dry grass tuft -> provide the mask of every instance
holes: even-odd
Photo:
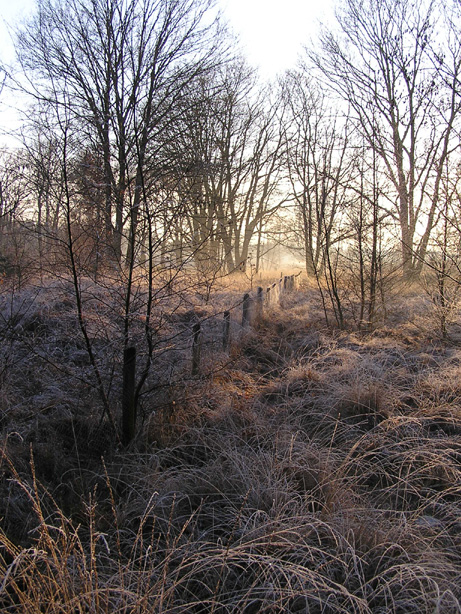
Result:
[[[223,306],[238,303],[242,279],[199,302],[174,307],[165,300],[156,321],[156,363],[141,400],[139,438],[127,449],[116,448],[102,418],[91,377],[78,337],[69,335],[76,318],[65,286],[54,285],[3,302],[0,491],[0,607],[2,612],[126,614],[220,613],[457,614],[461,613],[461,468],[459,356],[456,348],[405,328],[404,310],[391,314],[401,325],[390,334],[383,328],[368,335],[322,329],[314,314],[321,313],[314,289],[287,297],[281,309],[274,309],[256,331],[240,335],[228,356],[212,341],[220,326]],[[110,301],[120,301],[115,288],[95,290],[88,281],[85,290],[96,353],[114,407],[118,408],[121,327],[110,318]],[[193,378],[190,373],[190,324],[205,319],[204,372]],[[416,297],[404,309],[417,310]],[[142,322],[133,327],[141,336]]]

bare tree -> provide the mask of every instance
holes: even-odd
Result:
[[[433,303],[433,312],[443,339],[448,339],[450,325],[455,321],[459,306],[459,301],[461,281],[461,234],[460,205],[461,201],[460,186],[461,179],[459,163],[445,166],[441,182],[441,188],[440,219],[430,243],[423,273],[423,284]]]
[[[12,223],[19,209],[23,205],[28,193],[27,188],[23,180],[26,166],[24,157],[22,152],[17,152],[5,150],[0,153],[0,222],[3,227]]]
[[[354,149],[350,135],[351,130],[349,118],[333,111],[326,99],[312,79],[302,69],[288,74],[284,84],[284,94],[289,116],[285,126],[287,171],[293,198],[301,220],[303,243],[307,274],[314,277],[323,266],[322,257],[328,253],[331,245],[338,238],[334,234],[335,228],[349,199],[348,192],[354,171],[353,164]]]
[[[142,195],[142,185],[148,160],[152,164],[154,145],[163,146],[158,132],[164,129],[165,123],[174,121],[174,108],[185,84],[216,62],[218,24],[206,17],[213,5],[212,0],[72,0],[67,1],[41,0],[35,17],[17,35],[18,56],[28,79],[27,90],[41,101],[68,107],[71,119],[80,126],[81,133],[100,150],[103,161],[105,196],[105,239],[117,262],[122,260],[122,237],[128,209],[129,231],[128,260],[133,250]],[[126,203],[129,188],[133,191],[131,202]]]
[[[38,3],[36,16],[17,34],[17,50],[24,72],[22,84],[45,111],[47,125],[59,146],[62,194],[58,200],[61,215],[56,241],[60,246],[73,284],[79,325],[103,409],[113,429],[117,430],[112,411],[107,373],[112,372],[124,349],[136,343],[140,368],[133,401],[135,407],[151,370],[154,354],[158,356],[156,330],[162,326],[162,314],[154,316],[155,304],[172,286],[155,264],[156,254],[166,243],[178,204],[173,198],[178,179],[175,160],[171,160],[167,146],[170,126],[175,126],[188,85],[221,61],[220,49],[226,44],[210,0],[43,0]],[[97,354],[88,324],[82,287],[89,281],[85,278],[91,272],[101,289],[114,296],[114,323],[110,342],[114,349],[113,364],[104,363]],[[102,264],[117,264],[100,272]]]
[[[390,208],[400,228],[402,262],[405,275],[409,277],[420,272],[426,254],[429,238],[435,223],[440,191],[440,182],[444,162],[458,144],[452,140],[460,105],[453,86],[457,81],[461,64],[461,52],[459,43],[452,47],[449,60],[451,69],[444,80],[433,60],[434,52],[442,42],[437,36],[438,4],[434,1],[415,3],[408,0],[397,2],[390,0],[347,0],[337,16],[341,34],[325,32],[321,39],[322,51],[309,53],[311,58],[326,78],[327,82],[351,107],[369,146],[374,148],[383,161],[386,173],[395,195],[389,194]]]
[[[279,115],[281,108],[280,100],[272,92],[260,90],[254,71],[239,59],[216,71],[213,79],[201,81],[199,90],[191,93],[203,101],[200,107],[183,115],[188,124],[181,133],[188,137],[183,143],[188,175],[182,186],[190,205],[187,214],[194,244],[201,247],[197,256],[224,262],[228,273],[238,269],[245,269],[253,239],[286,198],[279,190],[282,166],[282,133]]]

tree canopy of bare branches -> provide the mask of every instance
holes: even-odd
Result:
[[[425,257],[431,232],[437,220],[442,169],[447,157],[460,145],[454,134],[461,103],[455,91],[461,65],[461,46],[453,38],[445,35],[450,29],[443,28],[441,37],[438,26],[442,19],[440,7],[434,0],[417,3],[406,0],[396,2],[392,0],[347,0],[338,12],[339,34],[326,30],[321,38],[322,49],[309,55],[323,75],[325,81],[351,108],[367,142],[381,157],[390,186],[388,198],[390,208],[400,228],[402,262],[405,273],[409,277],[420,271]],[[445,77],[440,69],[441,62],[445,67]]]
[[[133,249],[143,194],[143,182],[147,172],[158,174],[165,126],[177,119],[178,102],[186,85],[217,63],[222,39],[218,37],[220,27],[217,21],[210,18],[213,0],[100,0],[42,0],[38,3],[37,14],[17,34],[18,56],[27,79],[24,86],[39,102],[58,110],[65,109],[67,116],[78,128],[82,141],[96,148],[102,157],[105,197],[105,235],[114,259],[120,262],[122,257],[122,235],[128,219],[129,223],[128,253]]]

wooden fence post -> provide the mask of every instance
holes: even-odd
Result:
[[[201,351],[201,327],[200,323],[196,323],[193,327],[192,357],[192,375],[198,375],[200,371]]]
[[[223,351],[225,352],[229,351],[230,345],[230,311],[225,311],[224,313],[223,326]]]
[[[246,328],[250,326],[251,322],[252,299],[248,293],[246,293],[243,298],[242,315],[242,327]]]
[[[136,421],[135,390],[136,354],[136,347],[129,347],[124,350],[123,375],[122,402],[122,441],[125,446],[135,437]]]
[[[264,299],[263,288],[258,286],[257,291],[256,300],[256,304],[255,317],[258,324],[262,319],[263,315],[263,309]]]
[[[272,305],[273,298],[273,294],[271,291],[271,286],[268,286],[266,290],[266,302],[268,306]]]

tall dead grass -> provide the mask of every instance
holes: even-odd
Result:
[[[295,613],[428,613],[452,614],[461,612],[461,439],[459,379],[460,350],[415,332],[382,329],[372,334],[328,331],[322,324],[314,292],[286,297],[281,308],[273,310],[258,331],[242,337],[226,359],[208,354],[209,371],[192,381],[178,346],[163,353],[142,406],[143,428],[138,440],[127,450],[115,449],[99,424],[83,363],[69,385],[66,357],[61,358],[62,366],[41,374],[42,392],[27,389],[27,377],[36,377],[43,364],[42,349],[54,343],[74,355],[62,342],[73,312],[52,324],[50,311],[38,299],[21,318],[22,327],[37,309],[45,326],[12,338],[16,363],[3,361],[5,420],[2,429],[0,472],[0,606],[3,612],[42,613]],[[183,305],[165,325],[165,330],[181,329],[191,315]],[[220,295],[216,304],[197,305],[211,322],[232,293]],[[27,365],[31,376],[20,375],[22,366]],[[102,360],[105,344],[96,343]]]

